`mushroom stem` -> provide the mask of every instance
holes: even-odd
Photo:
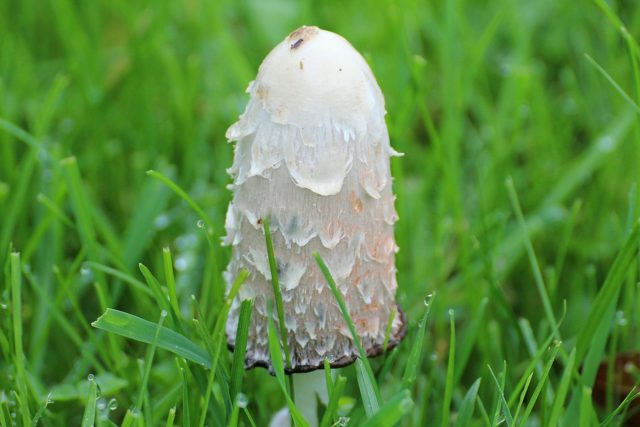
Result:
[[[299,374],[292,374],[294,385],[294,403],[311,427],[317,427],[319,423],[317,412],[317,403],[319,398],[323,404],[327,405],[329,399],[324,371],[321,369],[309,373]],[[334,374],[334,370],[332,370],[332,375]]]

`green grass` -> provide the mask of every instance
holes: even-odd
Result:
[[[328,377],[329,409],[319,414],[323,425],[380,426],[620,426],[638,394],[612,396],[613,384],[601,389],[594,384],[599,364],[640,344],[640,64],[640,10],[633,1],[509,0],[296,1],[282,0],[155,1],[0,0],[0,426],[153,425],[266,426],[274,413],[289,404],[298,419],[281,360],[273,377],[263,368],[247,372],[238,367],[245,354],[226,351],[224,325],[230,302],[221,283],[230,250],[219,246],[227,203],[232,149],[223,133],[243,110],[247,97],[244,91],[268,50],[301,24],[315,24],[346,36],[367,58],[386,97],[387,121],[393,146],[406,156],[391,160],[398,211],[398,300],[410,320],[407,339],[385,357],[363,361]],[[278,326],[270,324],[272,353],[280,354]],[[251,321],[248,301],[241,324]]]

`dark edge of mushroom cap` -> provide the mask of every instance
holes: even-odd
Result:
[[[406,315],[398,304],[397,308],[402,324],[400,328],[396,334],[389,337],[389,341],[387,347],[387,352],[393,349],[402,341],[406,334],[407,330],[407,322]],[[322,361],[319,365],[298,365],[293,369],[285,368],[285,373],[290,374],[305,373],[320,369],[324,369],[324,365]],[[245,359],[245,369],[251,369],[257,367],[261,367],[269,370],[270,374],[274,375],[269,362],[263,360]],[[330,363],[332,369],[345,367],[355,362],[358,357],[356,354],[350,357],[344,357],[337,359]],[[378,357],[385,352],[382,345],[376,344],[366,350],[368,358]],[[233,353],[235,345],[227,341],[227,348]]]

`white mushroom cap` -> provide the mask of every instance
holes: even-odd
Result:
[[[302,127],[316,127],[320,123],[332,122],[350,128],[356,125],[361,129],[366,125],[363,117],[384,105],[383,97],[368,66],[360,54],[343,38],[337,34],[321,30],[316,27],[302,27],[273,49],[261,65],[256,82],[256,93],[260,97],[264,109],[270,114],[273,121],[280,124],[290,124]]]
[[[391,344],[398,343],[404,332],[404,323],[395,303],[395,245],[393,225],[397,218],[391,186],[389,158],[396,153],[390,146],[384,118],[384,99],[370,69],[360,54],[341,36],[313,27],[302,27],[291,34],[264,59],[255,81],[249,85],[250,101],[240,120],[227,131],[228,140],[236,141],[233,167],[229,169],[233,182],[234,197],[227,214],[227,244],[233,245],[233,255],[227,271],[228,284],[245,267],[251,273],[232,308],[227,325],[228,340],[234,344],[240,299],[253,298],[255,302],[247,352],[247,364],[268,366],[266,299],[274,298],[260,218],[270,217],[275,251],[278,262],[293,370],[309,370],[321,366],[325,356],[336,366],[353,361],[357,354],[334,298],[311,255],[317,251],[327,263],[344,296],[365,348],[370,355],[381,350],[388,319],[393,316]]]

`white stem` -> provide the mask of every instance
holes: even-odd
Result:
[[[326,384],[325,374],[323,368],[309,373],[299,374],[293,374],[294,392],[294,402],[296,406],[310,425],[310,427],[317,427],[319,423],[317,412],[317,402],[318,397],[322,403],[326,405],[329,399]],[[332,371],[332,377],[334,372]]]

